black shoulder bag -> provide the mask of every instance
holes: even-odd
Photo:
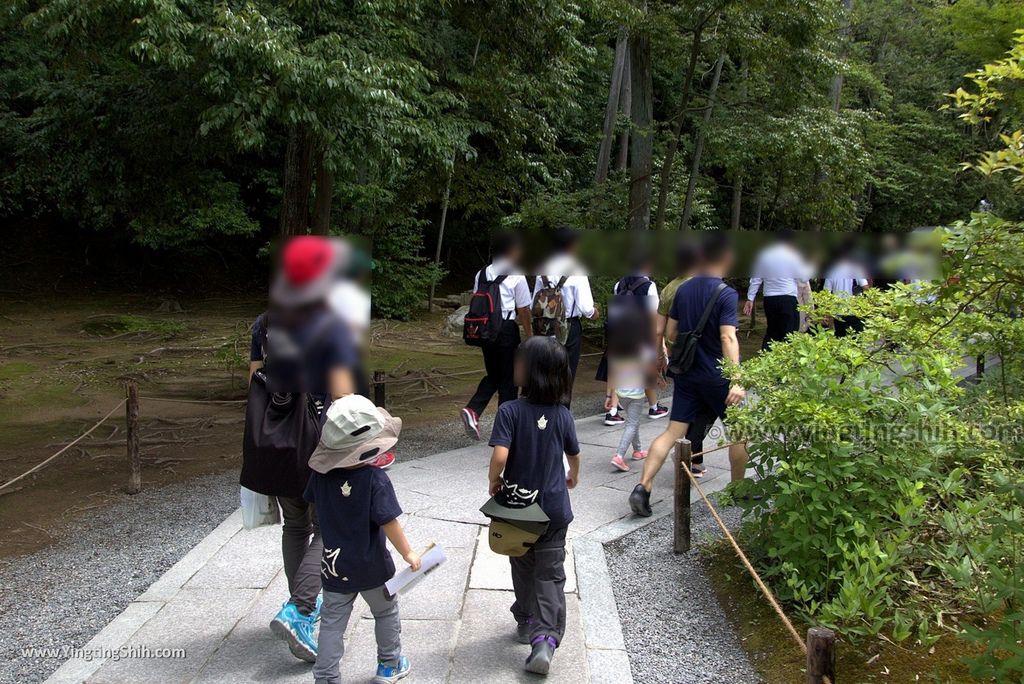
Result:
[[[723,282],[716,287],[705,307],[697,326],[692,330],[677,334],[670,356],[668,369],[674,377],[684,373],[692,367],[698,342],[714,307],[727,285]]]

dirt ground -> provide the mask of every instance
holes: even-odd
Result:
[[[137,295],[8,299],[0,305],[0,482],[5,482],[41,462],[88,429],[122,400],[126,380],[135,380],[141,389],[140,420],[143,487],[152,487],[238,467],[250,324],[263,308],[261,299],[226,298],[180,301]],[[0,558],[24,554],[46,546],[53,535],[75,517],[125,494],[127,467],[123,409],[119,409],[95,431],[43,469],[0,492]],[[387,406],[413,428],[452,418],[474,389],[482,371],[479,351],[442,332],[446,309],[405,322],[375,321],[366,366],[387,373]],[[600,327],[593,325],[575,390],[578,395],[600,395],[605,388],[593,380]],[[741,337],[745,355],[757,348],[757,334]]]

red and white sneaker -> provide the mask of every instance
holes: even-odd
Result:
[[[629,464],[625,462],[621,455],[616,454],[611,460],[611,465],[618,470],[624,472],[628,472],[631,468]]]
[[[669,414],[669,409],[658,402],[653,408],[649,408],[648,414],[648,418],[653,420],[663,418]]]
[[[614,426],[623,425],[625,422],[625,418],[621,415],[617,413],[616,414],[606,413],[604,420],[604,425],[609,426]]]
[[[388,451],[380,456],[371,463],[372,466],[382,469],[387,469],[395,462],[396,458],[394,451]]]
[[[647,456],[649,452],[642,450],[638,450],[633,452],[632,456],[632,460],[637,461],[644,460]]]
[[[476,440],[480,440],[480,436],[478,420],[478,415],[473,409],[466,407],[461,410],[460,415],[466,434],[470,437]]]

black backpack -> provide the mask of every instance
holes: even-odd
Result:
[[[644,298],[654,281],[644,276],[628,276],[618,281],[615,291],[608,303],[608,312],[605,322],[605,336],[607,341],[624,334],[632,338],[632,328],[636,326],[638,322],[649,318]],[[642,337],[650,338],[650,324],[642,326],[643,333]]]
[[[617,282],[616,291],[609,302],[608,313],[608,321],[612,321],[620,314],[629,311],[637,311],[646,312],[644,296],[649,292],[648,288],[653,285],[653,280],[644,276],[628,276]]]
[[[473,346],[482,346],[493,343],[498,339],[504,319],[501,307],[501,298],[500,285],[508,277],[504,273],[491,280],[486,280],[486,266],[478,273],[478,287],[470,299],[469,308],[464,320],[463,338],[466,344]]]
[[[694,329],[677,334],[670,356],[668,370],[674,377],[686,372],[692,367],[698,343],[712,311],[722,293],[728,286],[723,281],[715,289],[705,307],[698,323]]]
[[[253,491],[270,496],[299,497],[303,495],[310,473],[308,462],[320,439],[322,406],[305,391],[299,391],[289,382],[282,382],[275,372],[275,366],[288,364],[290,359],[277,359],[273,344],[268,344],[269,316],[264,313],[262,344],[265,365],[254,373],[249,386],[246,408],[240,484]],[[319,333],[327,325],[320,324]]]

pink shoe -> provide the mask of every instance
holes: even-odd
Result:
[[[624,460],[620,455],[616,454],[611,460],[611,464],[618,470],[623,472],[627,472],[631,469],[629,465]]]
[[[478,423],[479,418],[476,412],[468,406],[461,410],[460,415],[466,435],[476,440],[480,440],[479,424]]]
[[[641,450],[633,451],[632,458],[635,462],[636,461],[642,460],[646,458],[648,454],[647,451]]]

